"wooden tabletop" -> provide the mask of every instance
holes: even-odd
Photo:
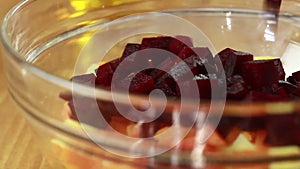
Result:
[[[0,169],[51,169],[42,155],[39,149],[35,143],[30,133],[30,128],[26,125],[26,121],[22,118],[21,111],[18,110],[8,94],[7,90],[7,86],[3,71],[2,58],[2,46],[0,46],[0,110]],[[12,6],[18,2],[18,0],[0,0],[0,19],[1,23],[5,14]]]

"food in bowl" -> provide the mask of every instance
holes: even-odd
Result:
[[[143,38],[141,44],[133,43],[128,43],[125,48],[122,55],[118,58],[101,65],[92,73],[76,76],[71,79],[72,81],[109,90],[117,86],[120,91],[127,90],[125,82],[129,82],[129,94],[149,95],[152,90],[161,89],[170,100],[179,100],[181,96],[177,83],[184,83],[187,88],[194,89],[189,85],[193,82],[196,82],[198,88],[200,98],[207,101],[211,100],[211,87],[219,88],[222,85],[226,85],[227,101],[243,102],[248,104],[265,101],[272,102],[282,102],[300,99],[300,80],[299,71],[294,73],[286,79],[285,72],[280,58],[264,59],[256,60],[252,54],[228,48],[221,51],[214,56],[207,47],[197,47],[193,46],[192,38],[185,36],[159,36]],[[225,152],[231,150],[236,153],[249,153],[251,149],[255,150],[259,149],[264,150],[273,147],[299,145],[300,140],[297,134],[300,130],[298,123],[299,116],[296,112],[287,114],[267,114],[254,111],[253,115],[245,114],[241,111],[239,115],[235,115],[225,114],[221,119],[216,129],[205,144],[204,155],[209,155],[215,152]],[[150,123],[136,122],[131,121],[118,112],[112,103],[97,101],[98,105],[104,118],[112,128],[126,136],[140,138],[155,137],[173,125],[172,113],[165,112],[154,121]],[[83,122],[77,119],[78,112],[82,116],[91,116],[88,111],[91,107],[87,98],[83,97],[76,100],[76,103],[72,102],[72,93],[61,93],[61,98],[68,102],[68,112],[64,112],[73,120]],[[192,151],[195,145],[195,129],[191,129],[189,133],[181,143],[179,147],[183,150]],[[177,56],[176,58],[168,57],[161,61],[161,53],[153,53],[157,56],[151,56],[144,55],[138,52],[147,49],[161,49],[166,50],[170,53],[163,53]],[[136,67],[140,67],[143,63],[154,65],[159,65],[158,68],[145,69],[139,72],[134,72]],[[188,71],[193,72],[193,79],[185,78]],[[123,70],[116,71],[122,62],[125,66]],[[243,149],[236,148],[238,144],[243,144]],[[79,112],[76,111],[76,107],[79,102]],[[183,62],[187,65],[188,69],[184,69]],[[112,83],[114,77],[118,83]],[[103,130],[108,126],[101,126]],[[185,122],[181,121],[183,128]],[[99,126],[96,124],[89,124],[93,126]],[[218,60],[222,63],[218,66]],[[125,71],[128,74],[122,75]],[[209,67],[210,72],[206,71]],[[144,109],[141,105],[140,109]]]

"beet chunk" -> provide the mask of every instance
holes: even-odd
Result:
[[[275,94],[265,93],[258,91],[252,91],[254,90],[251,91],[245,96],[244,101],[254,102],[269,101],[284,101],[285,99],[280,96]]]
[[[125,89],[125,84],[130,84],[129,87],[129,92],[132,93],[146,94],[153,90],[154,88],[154,79],[150,76],[141,72],[139,73],[137,73],[134,77],[133,74],[128,75],[127,77],[121,80],[120,85],[122,86],[118,86],[121,88],[119,89]],[[117,85],[119,84],[114,84]]]
[[[95,84],[95,80],[96,78],[94,74],[85,74],[83,75],[75,76],[71,78],[71,81],[74,82],[86,85],[93,86]]]
[[[231,99],[236,100],[244,98],[247,95],[248,91],[248,86],[245,81],[244,81],[242,76],[238,75],[235,75],[227,79],[227,95],[228,99]]]
[[[98,67],[98,69],[96,71],[96,85],[110,86],[111,84],[112,79],[114,71],[113,68],[112,68],[110,63],[109,62],[107,63],[102,65]]]
[[[291,83],[296,85],[299,81],[300,83],[300,71],[298,71],[293,73],[292,72],[292,76],[289,76],[287,79],[287,81]]]
[[[141,46],[140,44],[130,43],[128,43],[125,48],[124,50],[121,58],[124,58],[134,53],[135,52],[140,50]]]
[[[141,45],[141,49],[154,48],[156,48],[168,50],[171,42],[172,42],[174,38],[169,36],[158,36],[160,37],[155,37],[143,38],[142,41]]]
[[[248,53],[237,51],[233,49],[229,48],[227,48],[223,50],[216,55],[216,58],[219,58],[221,61],[227,78],[233,75],[234,74],[241,74],[239,73],[241,70],[241,64],[244,62],[253,60],[253,55]]]
[[[292,73],[292,75],[297,82],[300,82],[300,71],[299,71]]]
[[[249,61],[242,63],[242,70],[241,75],[242,75],[244,79],[250,87],[252,89],[271,93],[274,88],[277,88],[278,84],[279,79],[280,80],[282,71],[279,69],[283,69],[281,64],[279,64],[280,60],[278,59],[273,59],[271,60],[261,60]]]
[[[267,134],[266,143],[273,146],[292,145],[300,145],[300,137],[299,133],[300,129],[300,116],[297,112],[293,114],[283,115],[277,115],[269,116],[267,120],[266,121],[266,128]]]
[[[167,73],[161,77],[155,82],[154,87],[155,89],[159,89],[163,91],[166,95],[166,96],[171,97],[178,97],[179,93],[178,95],[177,90],[178,87],[176,82],[172,76]]]
[[[186,47],[180,52],[179,57],[179,58],[183,59],[185,63],[189,66],[190,70],[192,71],[194,75],[201,74],[208,74],[208,72],[207,68],[209,68],[209,70],[214,71],[209,73],[213,73],[216,71],[216,70],[214,66],[213,57],[209,49],[205,47],[195,47],[189,48],[191,47]]]
[[[133,93],[148,93],[153,90],[154,86],[154,81],[152,77],[143,73],[138,73],[132,80],[132,81],[130,85],[129,91]]]
[[[169,51],[177,55],[183,50],[183,48],[187,47],[191,47],[193,46],[192,39],[190,37],[184,36],[174,36],[176,37],[172,39],[169,45]]]

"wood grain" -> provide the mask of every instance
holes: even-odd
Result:
[[[50,167],[41,153],[38,147],[34,141],[31,135],[29,127],[26,125],[26,121],[22,118],[21,113],[15,106],[8,94],[7,89],[7,85],[4,76],[2,61],[2,46],[0,46],[0,110],[0,169],[50,169]],[[2,22],[3,18],[5,14],[12,6],[18,2],[17,0],[0,0],[0,21]]]

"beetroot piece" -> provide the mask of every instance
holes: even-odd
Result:
[[[247,95],[248,91],[248,86],[245,81],[244,81],[242,76],[238,75],[234,75],[234,76],[227,79],[227,95],[228,99],[239,100],[237,99],[242,99]]]
[[[270,60],[259,60],[243,62],[241,66],[242,69],[241,74],[242,75],[244,79],[250,87],[250,88],[255,90],[267,92],[271,92],[274,88],[277,88],[278,84],[278,83],[283,73],[279,70],[283,69],[281,64],[277,64],[281,61],[278,59],[274,59]]]
[[[292,73],[292,75],[297,82],[300,82],[300,71],[299,71]]]
[[[280,96],[285,99],[289,99],[290,97],[289,93],[287,92],[286,88],[282,87],[278,87],[275,91],[274,93]]]
[[[176,36],[176,37],[172,39],[169,45],[169,49],[168,50],[173,53],[177,55],[184,49],[182,48],[188,47],[192,47],[193,45],[191,38],[186,36]]]
[[[286,99],[281,97],[281,96],[274,94],[266,93],[258,91],[251,91],[245,96],[244,101],[253,102],[271,101],[286,101]]]
[[[174,38],[169,36],[159,36],[161,37],[156,37],[144,38],[142,39],[141,48],[142,49],[152,48],[156,48],[168,50],[171,42],[175,39]]]
[[[72,77],[71,81],[74,82],[81,84],[92,86],[95,84],[95,80],[96,78],[94,74],[83,74],[85,75],[81,75]]]
[[[112,68],[110,63],[106,63],[106,64],[99,66],[97,70],[96,71],[96,85],[110,86],[112,79],[114,71],[114,69]]]
[[[124,50],[121,58],[124,58],[134,53],[135,52],[140,50],[141,46],[140,44],[130,43],[128,44],[127,44]]]
[[[137,73],[133,78],[132,74],[130,75],[126,78],[122,80],[121,81],[120,83],[121,85],[130,84],[129,87],[129,92],[133,93],[146,94],[153,90],[154,88],[154,79],[150,76],[143,73]],[[122,86],[121,87],[122,89]]]
[[[300,122],[300,117],[298,113],[293,113],[295,114],[283,115],[277,115],[269,116],[267,120],[266,121],[266,126],[265,128],[267,132],[267,137],[265,142],[270,145],[272,146],[293,145],[300,145],[300,137],[299,133],[300,129],[300,125],[299,120]]]
[[[175,62],[170,58],[168,58],[164,60],[157,68],[158,69],[152,69],[148,70],[150,69],[143,71],[147,74],[151,76],[156,80],[164,75],[165,75],[165,73],[170,71],[175,64]]]
[[[172,97],[176,97],[180,95],[177,93],[177,89],[178,87],[176,82],[173,77],[168,74],[166,74],[164,75],[155,82],[154,87],[155,89],[159,89],[163,91],[166,95],[167,96]]]
[[[291,77],[290,75],[287,79],[287,81],[291,83],[297,85],[295,84],[300,83],[300,71],[298,71],[291,74],[293,75]]]
[[[221,61],[227,78],[233,75],[234,74],[240,74],[241,68],[241,64],[244,62],[253,60],[253,55],[248,53],[238,51],[228,48],[227,48],[223,50],[216,55],[216,58],[219,58]]]

